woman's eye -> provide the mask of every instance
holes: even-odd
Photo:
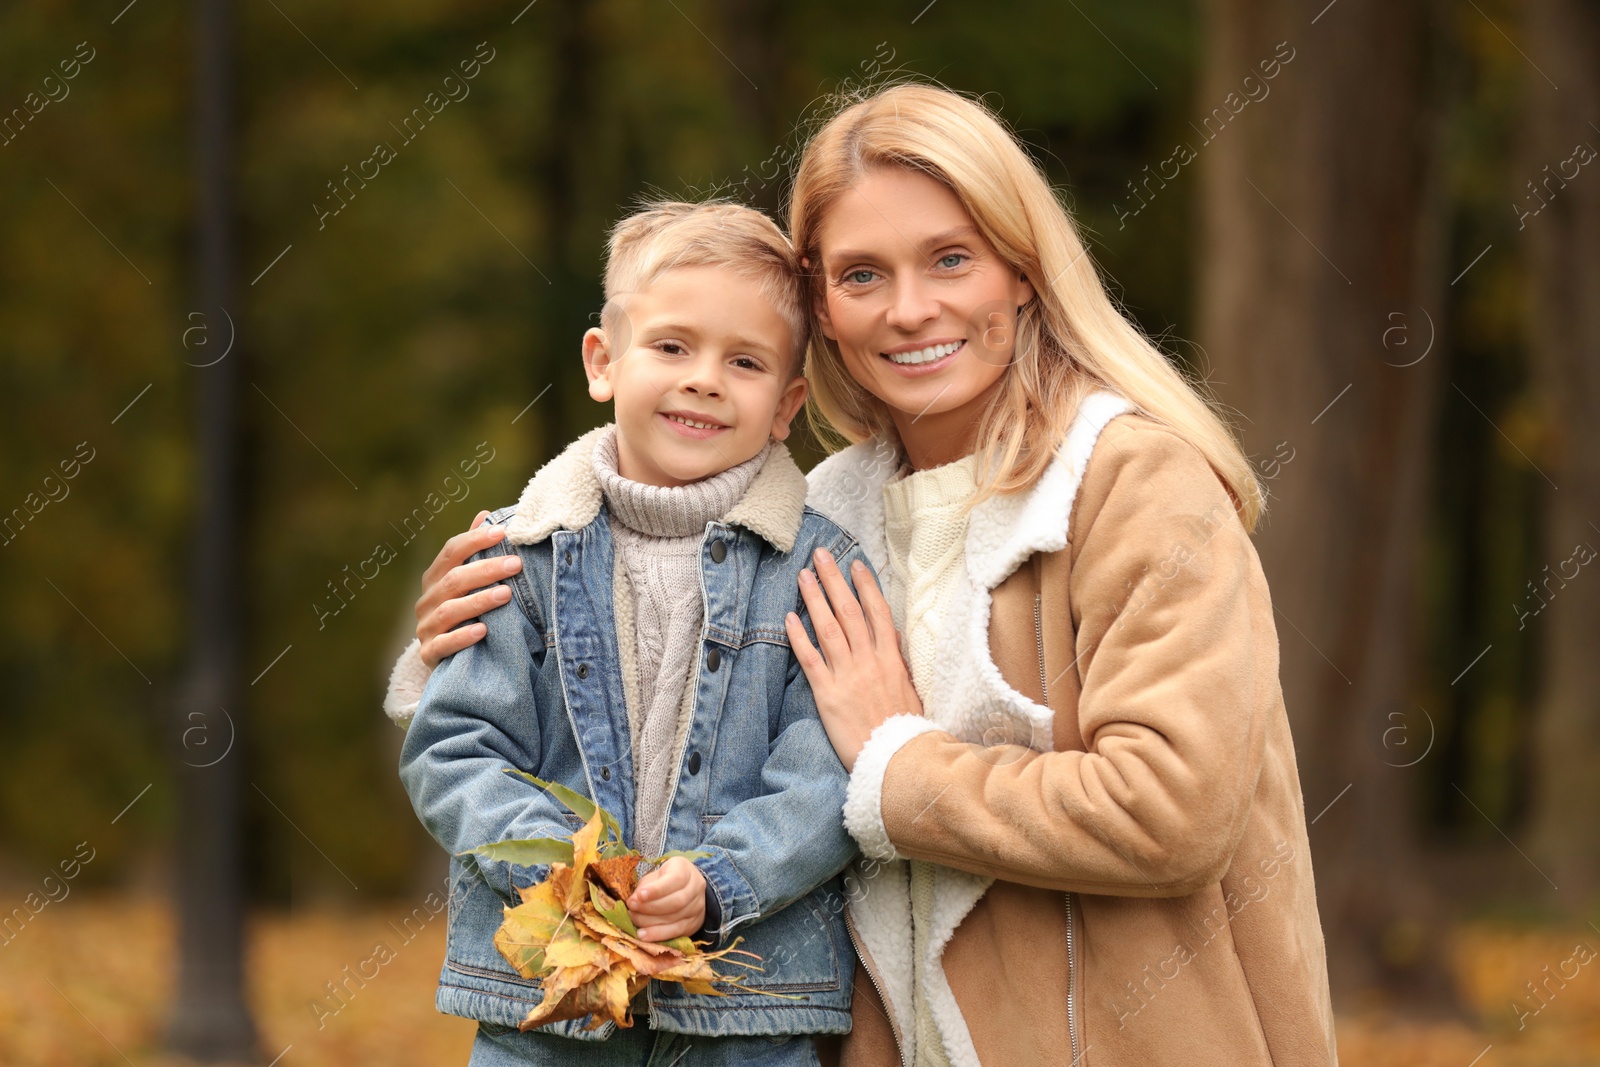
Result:
[[[871,281],[874,276],[874,272],[864,269],[859,269],[849,272],[846,276],[846,281],[856,284],[865,284]]]
[[[965,255],[957,253],[950,253],[941,257],[939,261],[940,266],[947,269],[953,269],[960,266],[967,257]]]

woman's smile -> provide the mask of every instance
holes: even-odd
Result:
[[[902,374],[913,376],[935,373],[949,365],[966,346],[965,339],[901,345],[880,354]]]

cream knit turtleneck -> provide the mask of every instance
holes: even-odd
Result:
[[[742,498],[773,448],[770,442],[755,457],[703,480],[676,487],[652,486],[619,475],[616,429],[613,425],[599,438],[592,463],[610,515],[614,549],[613,598],[633,757],[635,793],[635,848],[652,855],[662,851],[669,803],[693,704],[692,683],[704,612],[700,579],[700,552],[707,523],[720,519]]]
[[[901,629],[906,637],[913,680],[924,702],[934,675],[932,668],[943,610],[958,582],[965,579],[966,508],[977,490],[973,454],[944,465],[900,475],[883,485],[885,509],[885,531],[892,581],[891,595],[901,597]]]
[[[965,560],[968,504],[976,492],[974,455],[947,464],[902,475],[884,484],[885,534],[890,565],[885,594],[899,611],[913,682],[925,703],[935,676],[935,658],[941,628],[952,596],[967,579]],[[924,969],[928,960],[933,897],[933,864],[909,860],[913,947],[914,1067],[949,1067],[949,1060],[928,1002]]]

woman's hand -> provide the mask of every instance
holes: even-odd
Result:
[[[464,563],[471,556],[504,539],[505,527],[499,524],[485,525],[489,512],[480,511],[468,531],[450,538],[422,577],[423,592],[415,606],[422,660],[431,669],[447,656],[480,640],[487,632],[482,622],[462,627],[462,623],[510,600],[511,588],[497,583],[521,569],[521,561],[517,554]]]
[[[812,645],[797,614],[790,612],[786,619],[787,633],[798,660],[810,682],[822,722],[845,769],[849,772],[872,731],[890,716],[922,713],[922,707],[906,666],[891,611],[868,567],[856,560],[851,575],[861,601],[853,595],[833,557],[823,548],[815,551],[816,574],[807,568],[800,575],[801,591],[822,651]]]
[[[642,878],[625,904],[636,926],[640,940],[657,942],[696,932],[704,925],[706,912],[704,876],[692,862],[676,855]]]

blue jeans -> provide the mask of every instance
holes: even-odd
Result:
[[[541,1032],[526,1032],[480,1023],[468,1067],[521,1067],[529,1064],[552,1065],[578,1064],[582,1067],[805,1067],[819,1067],[813,1035],[705,1037],[649,1030],[642,1018],[632,1028],[619,1030],[602,1042],[581,1041]]]

